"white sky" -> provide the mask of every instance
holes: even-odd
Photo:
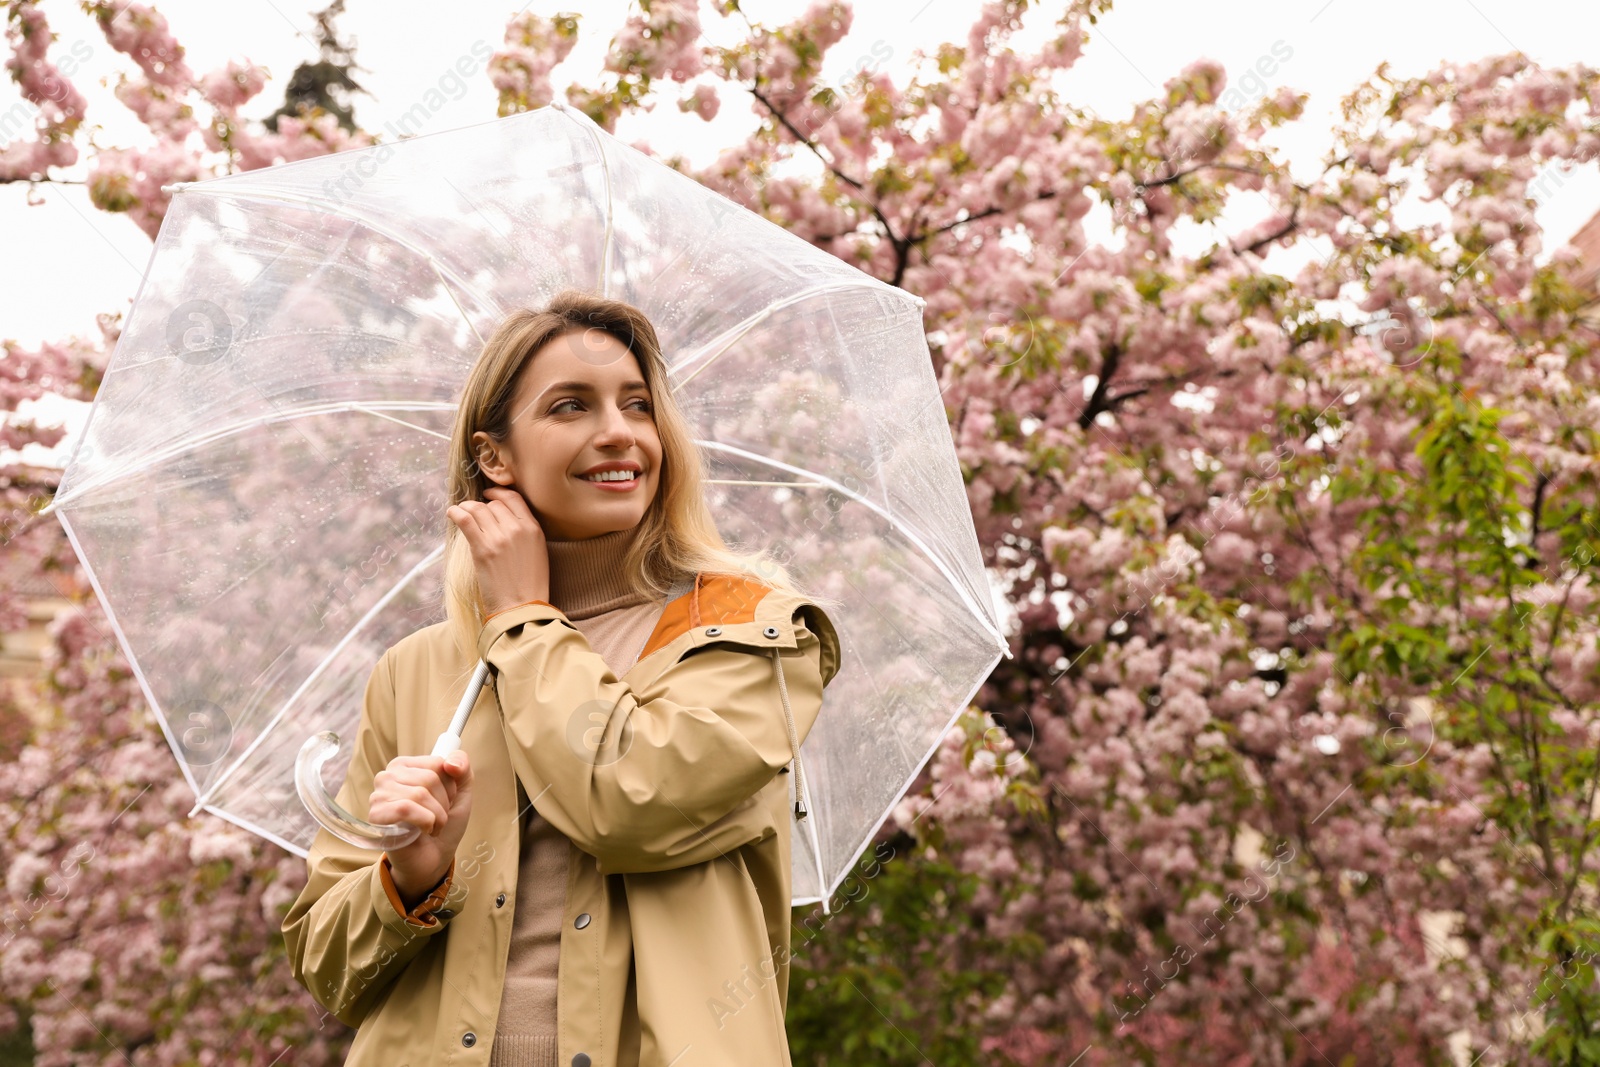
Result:
[[[1085,55],[1061,83],[1067,100],[1107,117],[1124,116],[1133,102],[1155,96],[1164,80],[1201,55],[1221,61],[1235,86],[1254,68],[1266,72],[1258,96],[1285,84],[1311,94],[1307,113],[1290,135],[1275,137],[1301,177],[1317,172],[1339,99],[1387,60],[1394,75],[1420,74],[1441,60],[1470,60],[1516,48],[1552,67],[1589,59],[1600,34],[1600,6],[1548,0],[1305,0],[1234,0],[1226,3],[1126,0],[1091,29]],[[0,335],[30,345],[79,333],[93,334],[95,313],[129,308],[152,244],[131,221],[92,209],[82,186],[39,186],[40,206],[27,206],[27,186],[0,187]],[[338,27],[356,45],[357,77],[372,95],[355,97],[356,118],[367,130],[382,131],[481,41],[497,49],[514,4],[453,0],[444,18],[441,5],[410,0],[350,0]],[[244,111],[262,117],[281,105],[283,85],[297,63],[317,55],[306,0],[160,0],[157,5],[186,49],[189,67],[203,74],[233,57],[254,59],[272,74],[266,88]],[[830,54],[823,81],[837,83],[852,69],[879,61],[903,85],[917,50],[931,51],[944,40],[963,41],[980,0],[876,0],[858,4],[852,31]],[[133,65],[110,48],[79,6],[59,1],[44,5],[58,38],[50,56],[58,61],[82,41],[92,52],[74,81],[88,99],[95,144],[105,147],[145,145],[143,128],[112,94],[106,75]],[[712,125],[677,111],[669,95],[652,113],[619,123],[618,135],[703,164],[755,124],[746,102],[725,89],[721,114]],[[538,12],[582,11],[579,45],[554,76],[558,94],[571,80],[595,85],[603,48],[625,16],[627,0],[532,0]],[[1600,208],[1600,172],[1592,165],[1570,176],[1549,175],[1537,214],[1553,249]],[[435,132],[494,118],[497,94],[481,72],[420,131]],[[1018,45],[1038,44],[1065,6],[1060,0],[1044,0],[1029,11]],[[804,10],[806,0],[743,0],[751,19],[774,25]],[[708,7],[704,16],[709,40],[732,44],[742,24],[721,19]],[[14,83],[0,82],[0,116],[22,101]],[[40,415],[79,421],[66,405],[48,404]],[[49,462],[50,455],[36,449],[27,458]],[[82,181],[82,163],[64,175]]]

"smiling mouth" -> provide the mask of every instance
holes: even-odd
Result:
[[[642,472],[624,471],[620,472],[608,472],[600,476],[589,476],[581,475],[577,477],[581,480],[597,484],[630,485],[636,483],[642,475]]]

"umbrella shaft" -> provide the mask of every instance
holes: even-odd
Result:
[[[465,728],[468,717],[488,676],[489,666],[486,661],[480,660],[454,715],[446,731],[440,734],[436,741],[431,754],[437,756],[445,756],[460,747],[460,737]]]

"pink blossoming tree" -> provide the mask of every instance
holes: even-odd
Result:
[[[1049,80],[1078,59],[1105,4],[1080,0],[1032,15],[1061,18],[1036,54],[1011,48],[1025,0],[991,0],[962,42],[945,46],[904,85],[869,67],[840,85],[821,84],[822,60],[850,28],[848,5],[818,2],[787,26],[747,24],[735,1],[647,0],[616,36],[599,79],[562,93],[606,127],[665,98],[701,117],[748,105],[758,129],[694,177],[874,275],[926,297],[927,331],[980,537],[1016,615],[1012,649],[871,850],[830,918],[798,914],[791,1019],[796,1061],[1069,1063],[1394,1064],[1600,1062],[1594,977],[1600,600],[1596,595],[1596,303],[1569,249],[1544,250],[1529,189],[1540,176],[1596,161],[1600,74],[1501,56],[1398,80],[1382,69],[1349,97],[1320,174],[1298,181],[1263,138],[1301,115],[1304,99],[1287,89],[1230,107],[1222,68],[1199,59],[1125,116],[1093,116],[1058,99]],[[347,1038],[286,976],[276,918],[304,877],[298,860],[225,825],[182,821],[187,798],[91,601],[59,626],[45,691],[59,713],[0,775],[11,924],[0,964],[14,1008],[31,1017],[40,1064],[127,1053],[140,1063],[218,1062],[247,1047],[264,1063],[292,1044],[299,1062],[336,1062]],[[93,201],[155,234],[166,206],[161,184],[371,143],[320,113],[282,119],[275,134],[238,115],[265,83],[252,66],[194,75],[161,17],[143,6],[85,5],[136,67],[117,93],[157,137],[154,150],[96,152],[88,163]],[[53,62],[41,3],[11,0],[9,70],[40,113],[37,138],[0,152],[0,180],[50,181],[76,162],[84,102]],[[580,20],[519,13],[489,67],[503,114],[548,104]],[[28,352],[8,344],[0,382],[6,411],[46,390],[90,396],[114,332]],[[49,488],[12,477],[7,552],[36,552],[27,516]],[[727,49],[704,41],[701,17],[740,20],[745,40]],[[1395,212],[1410,199],[1429,202],[1438,221],[1403,226]],[[53,439],[49,430],[13,425],[6,443]]]

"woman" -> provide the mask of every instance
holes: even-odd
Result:
[[[805,813],[800,749],[839,665],[839,642],[819,600],[796,591],[776,562],[727,550],[703,501],[701,459],[673,398],[655,332],[644,315],[627,304],[569,290],[541,311],[517,310],[491,336],[465,385],[452,438],[446,557],[446,617],[388,648],[373,671],[340,804],[378,824],[409,822],[425,831],[410,846],[377,856],[320,831],[308,856],[308,883],[282,923],[293,973],[334,1016],[359,1029],[346,1064],[602,1067],[788,1064],[784,1019],[788,980],[791,822]],[[454,754],[422,757],[445,726],[479,657],[493,669]]]

